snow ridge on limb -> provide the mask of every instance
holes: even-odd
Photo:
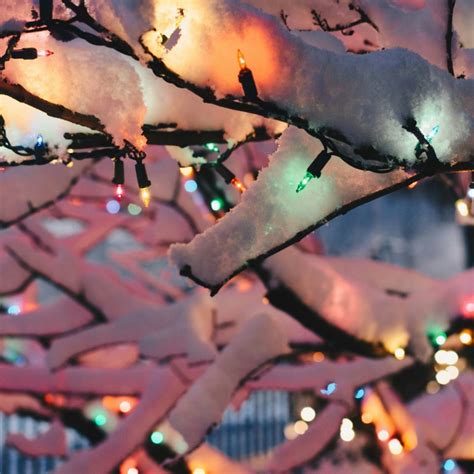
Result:
[[[254,370],[258,368],[264,363],[277,356],[282,355],[288,352],[287,339],[278,326],[271,317],[263,314],[255,316],[246,322],[241,330],[229,344],[216,358],[214,362],[206,371],[190,388],[170,414],[170,422],[185,438],[191,450],[198,445],[210,427],[219,421],[233,394],[240,382]]]
[[[107,437],[105,441],[95,447],[72,455],[68,461],[56,470],[56,474],[83,474],[93,466],[95,474],[106,474],[112,471],[126,455],[131,453],[142,444],[146,436],[166,415],[186,389],[185,385],[168,369],[162,369],[149,379],[140,403],[119,425],[117,429]]]
[[[27,455],[36,457],[41,456],[64,456],[68,453],[66,441],[66,433],[64,427],[58,420],[54,420],[47,431],[41,434],[34,439],[30,439],[21,433],[9,433],[6,440],[6,444],[12,447]]]
[[[51,206],[57,201],[68,195],[78,180],[90,167],[92,163],[81,163],[71,169],[59,165],[51,168],[38,167],[33,174],[26,168],[11,169],[6,173],[0,173],[0,224],[0,229],[9,227],[19,222],[29,216],[41,210]]]

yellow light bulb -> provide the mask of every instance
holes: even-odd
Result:
[[[302,435],[308,430],[308,426],[306,422],[301,420],[298,420],[294,425],[294,430],[298,435]]]
[[[306,406],[301,410],[300,415],[303,421],[308,422],[309,422],[313,421],[316,416],[316,412],[315,411],[312,407],[308,406]]]
[[[467,345],[471,344],[472,340],[472,336],[469,330],[464,330],[460,333],[459,338],[461,343],[465,345]]]
[[[150,189],[148,188],[142,188],[140,191],[140,196],[143,203],[145,207],[148,207],[151,201],[151,196]]]
[[[369,424],[373,422],[373,416],[369,413],[367,412],[363,412],[361,416],[361,419],[364,424]]]
[[[246,61],[244,56],[240,49],[238,49],[237,53],[237,57],[239,65],[241,70],[243,70],[247,68],[246,63]]]
[[[399,347],[395,349],[394,354],[395,358],[399,360],[403,360],[405,357],[405,351],[403,348]]]
[[[181,175],[185,177],[189,177],[193,175],[194,173],[194,168],[191,166],[187,167],[181,167],[180,170]]]
[[[459,215],[463,217],[467,217],[469,214],[469,208],[467,204],[464,199],[460,199],[456,201],[456,208]]]
[[[450,382],[451,378],[449,374],[446,370],[443,369],[436,374],[436,381],[441,385],[446,385]]]
[[[403,451],[403,447],[401,443],[398,439],[394,438],[390,440],[388,444],[388,447],[390,451],[393,455],[400,455]]]

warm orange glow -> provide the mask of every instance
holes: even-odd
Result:
[[[120,474],[138,474],[139,472],[137,468],[137,461],[133,458],[126,458],[120,466]]]
[[[467,345],[471,344],[472,340],[473,340],[472,333],[468,330],[464,330],[460,333],[459,338],[462,344]]]
[[[101,400],[104,407],[111,411],[124,413],[124,414],[129,412],[133,409],[137,402],[136,398],[132,397],[118,396],[106,396]]]
[[[373,417],[370,413],[366,412],[363,412],[361,416],[361,421],[365,424],[369,424],[373,422]]]
[[[237,30],[229,28],[225,35],[219,36],[219,41],[213,43],[210,47],[209,53],[213,61],[201,61],[198,56],[193,61],[194,70],[190,78],[196,80],[200,77],[207,77],[212,78],[213,87],[223,93],[238,96],[242,96],[242,87],[238,80],[238,73],[244,65],[238,60],[239,67],[236,63],[238,48],[244,55],[245,64],[252,72],[258,91],[264,95],[272,90],[279,94],[287,85],[278,80],[280,70],[287,67],[281,49],[281,45],[275,41],[275,32],[276,26],[258,18],[248,17],[242,27]],[[180,56],[172,53],[167,56],[167,66],[179,73],[183,72],[184,62]],[[187,28],[191,25],[187,24],[183,28]]]
[[[60,406],[64,406],[65,402],[65,398],[63,395],[59,394],[47,393],[44,397],[45,402],[51,405],[54,405],[60,407]]]
[[[238,190],[242,193],[245,191],[246,191],[246,189],[242,182],[236,178],[235,178],[231,180],[231,184]]]
[[[246,61],[244,56],[240,49],[238,49],[237,52],[237,57],[239,65],[241,70],[243,70],[247,68],[246,63]]]
[[[403,444],[407,451],[411,451],[416,448],[416,447],[418,443],[416,432],[416,431],[411,429],[406,431],[406,432],[402,434],[402,438]]]
[[[34,310],[37,309],[38,305],[36,302],[27,302],[24,304],[23,311],[24,313],[29,312]]]
[[[151,200],[150,188],[142,188],[140,191],[140,196],[143,204],[146,208],[149,207]]]
[[[252,283],[248,280],[244,278],[240,278],[242,279],[237,280],[237,290],[240,292],[245,292],[249,291],[252,287]]]
[[[185,177],[189,177],[193,176],[194,172],[194,170],[192,166],[188,166],[190,167],[181,167],[180,170],[180,174]]]
[[[415,188],[418,184],[418,181],[416,181],[408,185],[408,188],[411,189]]]
[[[314,362],[322,362],[325,358],[325,357],[324,353],[320,352],[314,352],[312,358]]]

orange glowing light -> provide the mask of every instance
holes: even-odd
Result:
[[[189,177],[193,176],[194,172],[194,170],[192,166],[188,166],[190,167],[181,167],[180,170],[181,175],[185,177]]]
[[[409,189],[413,189],[418,185],[418,181],[414,181],[416,182],[413,182],[410,184],[408,186]]]
[[[125,459],[121,465],[120,466],[120,474],[138,474],[137,463],[135,459],[130,457],[130,458]]]
[[[233,178],[231,181],[231,184],[238,190],[242,193],[246,191],[246,189],[242,182],[238,179],[237,178]]]
[[[373,415],[368,412],[364,412],[363,414],[362,412],[361,421],[365,424],[371,424],[373,421]]]
[[[66,401],[64,396],[60,394],[47,393],[44,397],[45,402],[49,404],[50,405],[54,405],[60,407],[60,406],[64,406],[65,402]]]
[[[325,358],[325,357],[324,353],[320,352],[314,352],[312,358],[314,362],[322,362]]]
[[[243,70],[247,69],[245,57],[240,49],[238,49],[237,52],[237,57],[239,65],[241,70]]]
[[[111,411],[120,412],[124,414],[129,413],[133,409],[137,402],[136,398],[132,397],[116,396],[106,396],[101,400],[104,407]]]
[[[151,196],[150,189],[148,188],[142,188],[140,191],[140,196],[143,203],[146,208],[149,207],[151,200]]]

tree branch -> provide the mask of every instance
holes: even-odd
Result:
[[[453,21],[454,11],[456,0],[447,0],[448,15],[447,20],[447,29],[445,37],[446,43],[447,67],[448,70],[451,75],[455,76],[453,61],[452,41],[453,37]]]

